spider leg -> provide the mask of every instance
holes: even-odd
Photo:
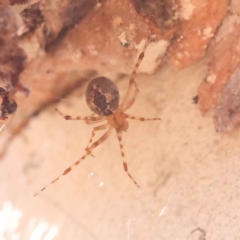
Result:
[[[135,91],[134,95],[136,95],[135,97],[135,99],[139,90],[137,89],[137,85],[135,81],[136,74],[139,66],[141,62],[144,57],[144,53],[146,49],[148,44],[151,40],[152,39],[149,39],[147,40],[142,52],[140,54],[137,61],[133,71],[130,78],[129,83],[128,89],[126,94],[121,104],[120,105],[121,108],[126,105],[130,96],[132,90],[135,85]],[[132,104],[133,104],[135,100],[134,100]]]
[[[66,175],[75,167],[81,163],[86,157],[90,155],[93,149],[95,148],[108,138],[111,133],[113,128],[111,127],[110,127],[105,134],[96,141],[90,145],[88,152],[85,154],[78,160],[65,170],[60,176],[56,178],[44,187],[33,196],[35,196],[42,191],[43,191],[50,185],[54,183],[59,180],[62,176]]]
[[[121,107],[123,106],[127,103],[130,96],[132,90],[135,85],[135,88],[137,89],[137,85],[135,81],[135,77],[137,72],[137,70],[144,56],[144,52],[142,52],[139,56],[138,60],[132,73],[130,79],[128,89],[126,94],[122,102],[119,107],[123,108]],[[140,91],[135,90],[135,95],[137,95],[138,91]]]
[[[122,133],[121,131],[117,131],[117,135],[119,142],[121,152],[123,163],[123,167],[125,171],[130,178],[139,189],[139,186],[135,180],[133,178],[128,171],[128,167],[126,162],[125,160],[125,156],[123,148],[122,139]]]
[[[102,118],[98,120],[93,121],[91,120],[85,120],[85,123],[89,125],[98,123],[103,121],[106,120],[104,116],[103,118]],[[97,115],[94,113],[90,115],[90,117],[94,117]]]
[[[95,135],[95,132],[101,130],[105,129],[110,125],[108,124],[103,124],[105,125],[101,125],[93,128],[92,134],[88,144],[85,150],[88,152],[89,150],[89,146],[92,142]]]
[[[87,124],[87,120],[88,121],[92,122],[90,123],[94,122],[96,123],[97,122],[105,120],[105,116],[101,116],[93,117],[95,116],[80,117],[82,116],[73,117],[69,115],[65,115],[62,113],[56,108],[54,109],[63,117],[67,120],[85,120]]]
[[[106,118],[104,115],[101,119],[97,120],[85,120],[85,123],[89,125],[98,123],[106,120]]]
[[[139,117],[131,116],[127,114],[124,114],[126,118],[133,119],[133,120],[146,121],[161,120],[161,118],[147,118]]]
[[[136,88],[134,94],[134,95],[131,100],[124,105],[121,104],[121,108],[123,111],[123,112],[130,108],[134,103],[136,99],[139,92],[139,90],[135,81],[134,80],[135,88]]]

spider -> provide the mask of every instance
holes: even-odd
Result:
[[[133,71],[131,75],[127,91],[125,95],[121,104],[119,106],[119,92],[117,86],[109,79],[105,77],[97,77],[92,80],[87,87],[86,94],[86,101],[88,106],[94,113],[93,115],[85,117],[78,116],[74,117],[61,113],[58,109],[54,109],[67,120],[84,120],[88,124],[93,124],[105,121],[105,123],[101,125],[94,127],[92,131],[91,137],[88,144],[86,149],[86,153],[78,160],[69,167],[58,177],[44,187],[38,192],[33,196],[36,196],[39,192],[43,191],[50,185],[54,183],[59,180],[59,178],[67,174],[75,167],[81,163],[87,156],[92,155],[93,148],[95,148],[107,139],[115,128],[117,136],[119,142],[123,164],[124,170],[137,187],[139,188],[139,186],[128,171],[128,167],[125,158],[125,154],[123,149],[122,136],[122,132],[127,130],[129,125],[127,119],[131,119],[135,120],[144,121],[160,120],[160,118],[150,118],[136,117],[125,113],[134,103],[139,92],[135,78],[138,68],[141,62],[144,57],[144,53],[148,43],[152,39],[149,39],[145,45],[143,50],[139,56]],[[108,129],[97,141],[93,142],[96,131],[103,130]]]

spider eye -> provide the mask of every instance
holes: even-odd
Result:
[[[116,85],[109,79],[105,77],[97,77],[92,80],[89,84],[86,91],[86,100],[87,104],[91,110],[95,113],[99,115],[106,116],[113,114],[116,109],[118,108],[119,102],[119,92]]]

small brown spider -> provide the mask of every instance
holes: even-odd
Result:
[[[120,146],[121,153],[123,161],[123,167],[126,172],[133,182],[139,187],[137,183],[133,178],[128,171],[128,167],[125,158],[122,141],[122,131],[126,131],[129,125],[127,119],[130,119],[143,121],[160,120],[160,118],[149,118],[137,117],[131,116],[125,113],[134,103],[138,94],[139,90],[136,83],[135,78],[138,68],[144,56],[144,52],[148,44],[146,44],[142,53],[140,54],[134,69],[131,75],[127,92],[121,104],[119,106],[119,92],[116,85],[109,79],[105,77],[97,77],[92,80],[89,84],[86,91],[86,101],[89,107],[97,116],[93,116],[93,115],[85,117],[78,116],[74,117],[67,115],[63,115],[60,111],[56,109],[66,120],[84,120],[88,124],[93,124],[101,122],[106,120],[106,123],[102,125],[94,127],[92,133],[90,140],[86,149],[86,153],[78,160],[69,167],[58,177],[48,184],[38,192],[33,196],[35,196],[41,191],[45,190],[47,186],[56,182],[61,177],[69,173],[73,168],[73,167],[78,165],[88,156],[92,154],[92,150],[99,145],[109,137],[113,129],[117,130],[116,131]],[[98,140],[92,143],[95,132],[104,129],[108,129]],[[135,89],[134,93],[131,92]]]

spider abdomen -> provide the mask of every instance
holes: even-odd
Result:
[[[97,114],[103,116],[108,116],[114,113],[117,109],[119,105],[119,92],[116,85],[109,79],[105,77],[97,77],[92,80],[89,84],[86,91],[86,100],[87,104],[92,111]]]

